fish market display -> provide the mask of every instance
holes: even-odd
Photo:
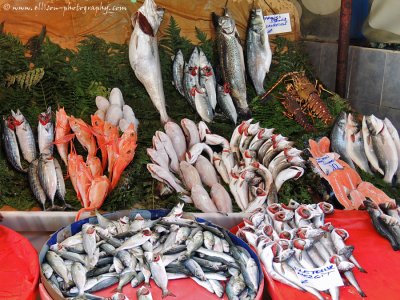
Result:
[[[100,208],[106,197],[117,185],[122,173],[134,158],[137,142],[137,121],[131,107],[125,104],[121,92],[118,88],[114,88],[111,92],[109,100],[100,96],[96,97],[96,104],[99,109],[96,114],[91,116],[91,126],[81,119],[70,116],[61,108],[56,112],[56,134],[58,138],[55,142],[62,158],[67,167],[68,174],[82,206],[75,219],[78,219],[83,211],[92,211]],[[75,137],[87,152],[86,160],[80,155],[76,151],[71,140]],[[101,159],[96,155],[99,149],[101,154]],[[103,113],[105,120],[103,120],[99,111]],[[120,137],[118,127],[123,132]],[[69,142],[71,149],[68,154]],[[127,124],[121,125],[123,120]],[[63,159],[67,155],[66,163]],[[68,123],[69,127],[62,125]],[[107,176],[103,173],[108,172]]]
[[[244,219],[244,227],[239,229],[237,235],[247,241],[257,252],[269,276],[275,280],[299,290],[307,292],[313,295],[318,299],[326,299],[317,289],[304,284],[297,276],[295,271],[298,267],[304,270],[321,267],[328,263],[335,264],[339,271],[362,297],[366,297],[356,279],[353,269],[357,268],[360,272],[366,272],[362,267],[353,254],[354,246],[346,245],[345,241],[349,238],[349,233],[344,229],[336,228],[330,223],[325,223],[325,215],[334,213],[333,205],[325,202],[311,205],[302,205],[291,199],[289,205],[275,204],[264,206],[252,214],[249,219]],[[328,290],[332,299],[339,299],[339,286]]]
[[[343,160],[353,168],[357,166],[365,172],[372,174],[377,172],[383,175],[383,180],[390,184],[398,181],[400,165],[399,161],[400,147],[400,139],[397,131],[389,119],[381,120],[373,115],[369,116],[363,116],[362,123],[357,122],[353,116],[342,111],[335,123],[331,133],[332,151],[338,153]]]
[[[161,72],[160,60],[158,50],[158,45],[156,35],[163,18],[164,12],[164,8],[158,8],[153,0],[145,0],[143,4],[138,10],[132,18],[132,24],[134,28],[129,43],[129,58],[130,64],[137,78],[144,86],[154,105],[160,114],[161,122],[165,123],[170,120],[166,110],[165,101]]]
[[[221,73],[224,85],[229,87],[231,95],[239,114],[245,119],[249,118],[251,114],[247,101],[245,74],[245,65],[243,52],[235,22],[226,7],[225,8],[224,15],[219,16],[213,12],[213,17],[214,25],[216,28],[216,34],[217,50],[219,58]]]
[[[272,59],[272,52],[270,48],[268,35],[264,20],[264,17],[261,8],[255,8],[251,10],[246,44],[247,48],[247,64],[248,72],[255,88],[257,94],[260,95],[264,93],[264,80],[266,75],[269,71]]]
[[[125,132],[128,128],[130,124],[134,124],[134,128],[138,129],[139,122],[136,117],[131,107],[124,102],[122,93],[119,88],[113,88],[110,93],[109,99],[102,96],[97,96],[95,101],[98,109],[94,114],[102,120],[108,122],[113,125],[118,127],[119,131]]]
[[[395,200],[390,198],[382,191],[369,182],[363,181],[357,172],[344,161],[339,159],[340,155],[334,152],[329,152],[331,141],[326,137],[324,137],[317,142],[313,140],[309,140],[310,152],[312,156],[309,159],[312,163],[314,167],[314,171],[328,182],[340,204],[346,209],[358,209],[364,207],[364,201],[369,199],[377,205],[388,203],[395,204]]]
[[[219,135],[213,134],[204,122],[195,123],[188,119],[181,119],[181,127],[175,123],[169,122],[164,125],[165,133],[158,130],[153,138],[153,147],[146,150],[153,163],[146,165],[153,178],[163,183],[173,191],[179,193],[182,200],[188,203],[193,203],[200,210],[204,212],[217,212],[228,213],[232,212],[232,198],[242,211],[251,212],[257,209],[265,202],[272,203],[277,202],[277,194],[284,182],[291,179],[296,180],[304,174],[304,161],[301,157],[301,151],[293,147],[293,143],[280,134],[273,134],[274,129],[260,128],[259,123],[254,123],[250,120],[242,122],[234,131],[230,141]],[[228,191],[223,185],[229,187]]]
[[[285,108],[287,104],[291,108],[290,102],[294,100],[299,104],[303,114],[312,117],[316,117],[322,121],[325,125],[331,125],[333,121],[333,118],[327,106],[320,97],[322,86],[318,91],[315,86],[306,76],[304,71],[298,71],[294,72],[290,72],[285,74],[265,93],[261,96],[260,101],[266,97],[283,81],[290,81],[286,86],[287,93],[282,94],[284,102],[289,102],[282,104]],[[298,123],[307,130],[311,129],[305,124],[304,117],[297,118],[291,115],[295,112],[291,109],[288,109],[288,117],[294,118],[297,123]]]
[[[70,206],[65,203],[65,182],[57,159],[52,156],[52,152],[54,137],[54,129],[51,117],[51,108],[49,107],[46,112],[39,114],[38,133],[39,157],[36,148],[36,141],[31,127],[19,109],[15,112],[11,110],[11,116],[7,118],[3,117],[3,139],[7,157],[12,166],[17,170],[21,172],[27,172],[30,187],[35,198],[44,210],[61,210]],[[29,165],[26,171],[22,166],[20,151],[22,152],[22,156]],[[55,204],[56,198],[62,202],[62,207]],[[48,200],[52,205],[46,207]]]
[[[158,288],[162,290],[162,297],[173,296],[179,297],[180,290],[171,290],[168,281],[185,278],[192,279],[200,286],[221,298],[226,293],[229,299],[238,299],[242,296],[253,300],[257,294],[261,280],[257,263],[246,249],[233,243],[229,234],[225,229],[214,226],[207,222],[199,222],[182,217],[183,205],[178,204],[167,216],[153,220],[143,218],[139,213],[132,220],[125,216],[116,221],[110,220],[97,213],[97,224],[85,223],[79,232],[51,246],[45,254],[41,269],[52,288],[65,297],[95,297],[94,293],[114,285],[118,293],[114,294],[112,299],[125,299],[123,291],[141,286],[136,292],[139,299],[151,299],[151,292]],[[154,282],[150,286],[150,277]]]

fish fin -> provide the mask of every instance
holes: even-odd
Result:
[[[154,33],[153,29],[151,25],[147,19],[142,13],[138,12],[138,16],[139,26],[142,31],[146,34],[151,36],[154,37]]]
[[[57,145],[66,143],[70,141],[75,137],[75,133],[71,133],[73,134],[68,134],[58,139],[53,141],[52,144]]]
[[[171,292],[168,290],[166,290],[162,292],[162,298],[164,298],[169,296],[174,297],[176,297],[176,295],[175,295]]]

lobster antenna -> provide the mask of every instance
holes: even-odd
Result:
[[[265,92],[259,100],[261,101],[262,100],[269,95],[272,91],[273,90],[286,78],[293,75],[301,73],[302,72],[295,71],[297,72],[291,72],[287,73],[282,76],[281,77],[267,92]]]

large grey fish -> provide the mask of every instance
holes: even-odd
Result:
[[[229,89],[226,88],[222,86],[218,85],[217,88],[217,98],[218,104],[222,111],[225,116],[236,125],[237,121],[237,113],[232,98],[231,98]]]
[[[161,122],[165,123],[170,120],[166,110],[165,102],[165,98],[161,73],[161,68],[156,35],[164,15],[164,9],[158,8],[153,0],[145,0],[144,3],[138,10],[132,18],[132,23],[134,28],[130,39],[129,48],[129,58],[130,64],[137,78],[144,86],[154,105],[160,114]]]
[[[54,126],[52,121],[51,118],[51,107],[48,107],[46,112],[42,112],[38,117],[39,121],[38,126],[38,135],[39,153],[42,154],[48,154],[52,155],[53,153],[54,130]]]
[[[173,63],[172,68],[173,84],[180,94],[185,97],[184,89],[183,85],[184,67],[185,63],[184,62],[184,58],[181,50],[178,50],[176,54],[172,57]]]
[[[400,139],[399,134],[397,130],[392,123],[387,117],[386,119],[385,117],[384,122],[390,134],[393,139],[394,143],[396,147],[399,160],[399,162],[396,174],[396,181],[398,185],[400,182]]]
[[[272,59],[272,52],[270,48],[268,35],[264,21],[263,13],[261,8],[256,8],[251,10],[246,44],[247,46],[247,69],[256,91],[258,95],[264,94],[265,90],[263,86],[265,77],[269,71]]]
[[[362,123],[362,131],[364,146],[365,153],[372,168],[376,171],[383,175],[384,175],[384,171],[380,168],[379,164],[378,159],[374,151],[370,136],[371,136],[370,132],[367,126],[366,120],[366,116],[363,116]]]
[[[23,156],[29,163],[36,159],[37,154],[35,140],[32,130],[28,122],[20,111],[19,108],[16,113],[12,109],[11,112],[14,120],[14,124],[16,129],[16,133],[21,150]]]
[[[49,156],[48,153],[40,156],[38,163],[38,172],[40,183],[47,197],[51,202],[54,208],[54,200],[57,189],[57,176],[53,157]]]
[[[213,14],[213,18],[217,21],[215,22],[217,34],[217,47],[223,80],[225,84],[228,84],[231,91],[231,95],[236,105],[238,112],[243,118],[248,119],[251,115],[247,102],[245,75],[245,68],[243,52],[234,20],[227,14],[220,16]]]
[[[17,138],[14,131],[15,127],[14,123],[12,119],[7,119],[7,118],[3,116],[3,128],[2,137],[6,153],[7,158],[11,165],[17,170],[21,172],[27,172],[23,168],[21,164],[19,149],[18,145]]]
[[[206,89],[209,101],[214,111],[217,103],[216,88],[216,81],[214,71],[211,64],[210,63],[202,50],[200,48],[199,53],[199,64],[200,82],[200,86],[204,87]]]
[[[355,168],[355,167],[351,159],[347,149],[345,127],[346,129],[347,116],[346,112],[342,111],[337,118],[333,127],[331,134],[331,146],[332,150],[340,155],[340,159],[346,162],[350,167]]]
[[[380,166],[384,172],[384,181],[388,183],[392,183],[393,176],[397,171],[399,160],[397,152],[396,146],[387,128],[383,121],[377,118],[373,115],[366,117],[366,124],[370,133],[370,141],[372,145]]]
[[[361,133],[359,124],[356,123],[351,113],[349,113],[348,116],[345,131],[346,146],[348,154],[354,163],[364,171],[372,175],[372,172],[368,164],[368,159],[365,153],[363,137],[362,133]]]
[[[31,163],[28,170],[28,178],[30,185],[32,191],[35,197],[43,207],[43,210],[46,210],[45,203],[47,198],[45,193],[40,183],[40,180],[38,174],[38,160],[36,159],[31,162]]]
[[[209,96],[206,89],[201,87],[200,89],[196,87],[193,91],[194,97],[195,107],[198,114],[199,114],[203,121],[210,123],[213,120],[214,116],[213,109],[211,104],[209,100]]]

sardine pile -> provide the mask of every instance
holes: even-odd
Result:
[[[302,205],[291,199],[289,205],[275,204],[263,207],[253,213],[249,219],[244,219],[245,226],[237,231],[238,236],[246,240],[257,252],[268,274],[274,279],[301,291],[306,291],[312,294],[317,298],[321,300],[325,298],[315,289],[305,285],[299,280],[295,272],[296,268],[310,269],[322,266],[329,262],[337,265],[338,269],[362,297],[366,296],[355,279],[352,269],[356,266],[361,272],[365,272],[353,255],[354,247],[344,244],[349,235],[347,230],[336,228],[330,223],[325,223],[325,214],[332,214],[334,210],[331,204],[324,202],[312,205]],[[339,299],[339,287],[328,290],[333,300]]]
[[[388,118],[381,120],[373,115],[369,116],[364,116],[361,125],[356,121],[350,113],[348,115],[343,111],[337,119],[331,134],[332,150],[340,154],[342,160],[348,163],[351,167],[355,168],[355,165],[367,173],[372,174],[377,172],[383,175],[384,181],[391,184],[395,181],[397,185],[400,181],[400,140],[399,135],[396,129]]]
[[[125,104],[121,90],[118,88],[113,88],[110,93],[109,99],[102,96],[97,96],[95,101],[98,109],[95,113],[100,119],[110,123],[118,127],[120,131],[125,132],[131,123],[137,130],[139,122],[135,116],[135,114],[132,109],[129,105]]]
[[[147,152],[153,163],[146,166],[153,177],[181,195],[181,199],[188,203],[192,203],[203,212],[217,212],[228,213],[232,212],[232,197],[242,211],[251,212],[260,207],[264,202],[273,203],[278,201],[277,194],[283,183],[292,178],[296,179],[303,175],[304,171],[303,166],[304,160],[300,157],[301,151],[293,147],[293,142],[279,134],[273,134],[274,129],[260,128],[259,123],[252,124],[252,120],[244,121],[234,131],[230,141],[219,135],[213,134],[204,122],[200,121],[197,125],[189,119],[181,119],[181,128],[177,123],[169,122],[164,126],[165,132],[157,131],[153,139],[153,148],[148,148]],[[222,184],[229,185],[229,194]],[[208,158],[204,157],[202,153],[206,153]]]
[[[377,232],[389,241],[394,251],[400,250],[400,222],[399,207],[393,202],[381,203],[378,205],[369,199],[364,201],[364,205],[367,209],[370,216],[373,224]]]
[[[180,94],[186,98],[189,103],[205,122],[210,122],[214,119],[214,114],[217,104],[218,104],[225,116],[236,124],[237,120],[237,113],[228,88],[217,85],[214,70],[204,53],[201,49],[195,47],[190,57],[189,61],[185,63],[181,50],[179,50],[173,58],[173,84]]]
[[[37,138],[38,140],[39,152],[37,152],[36,145],[36,140],[31,127],[19,109],[15,112],[11,110],[11,115],[7,118],[3,116],[3,130],[2,135],[7,158],[11,165],[17,170],[21,172],[27,172],[31,189],[36,199],[46,211],[46,202],[50,200],[52,210],[64,209],[69,206],[65,202],[66,189],[61,167],[58,161],[53,155],[54,127],[51,116],[51,108],[49,107],[46,112],[41,113],[38,117]],[[21,162],[21,153],[24,160],[28,162],[29,166],[28,170],[23,168]],[[63,207],[54,205],[56,198],[62,201]]]
[[[254,299],[259,287],[259,270],[256,262],[244,248],[234,245],[225,229],[183,218],[183,204],[177,206],[165,217],[154,220],[145,219],[138,213],[132,221],[127,216],[113,222],[97,213],[98,224],[84,223],[81,231],[59,243],[51,246],[41,267],[43,273],[53,288],[65,297],[92,297],[92,293],[117,284],[116,292],[121,293],[124,287],[129,284],[134,288],[143,283],[147,286],[137,290],[138,299],[152,299],[149,284],[150,277],[162,291],[163,297],[175,295],[168,288],[168,280],[190,278],[204,288],[220,297],[226,293],[229,299]],[[173,291],[178,297],[180,291]]]

